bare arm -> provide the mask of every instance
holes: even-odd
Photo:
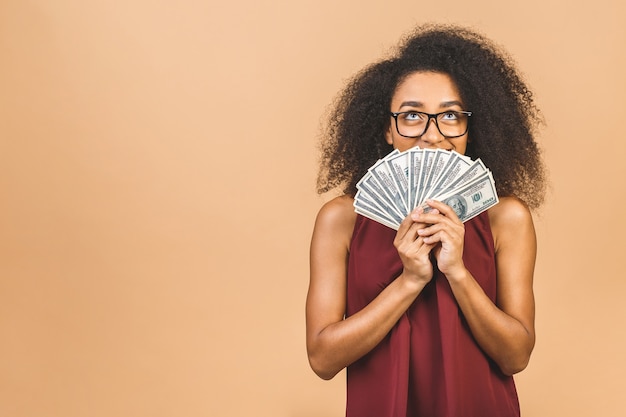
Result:
[[[464,229],[452,211],[440,203],[432,203],[447,218],[427,232],[422,230],[422,236],[430,235],[426,242],[441,241],[441,246],[435,250],[439,266],[450,282],[451,288],[476,340],[481,347],[499,366],[504,373],[510,375],[521,371],[527,366],[535,342],[534,319],[534,298],[532,286],[536,252],[536,238],[531,215],[527,208],[521,201],[514,198],[502,198],[499,204],[490,209],[489,216],[495,244],[497,279],[497,299],[495,304],[488,298],[474,278],[464,266],[461,259],[463,234]]]
[[[318,215],[312,236],[310,258],[310,282],[306,305],[307,351],[312,369],[323,379],[330,379],[344,368],[370,351],[383,339],[415,299],[432,276],[432,266],[427,256],[433,245],[426,245],[417,235],[418,228],[425,227],[406,218],[401,226],[394,242],[405,265],[403,273],[388,286],[364,309],[345,319],[347,270],[350,243],[356,217],[350,198],[344,196],[332,200],[323,207]]]

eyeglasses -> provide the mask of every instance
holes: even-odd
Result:
[[[468,132],[468,120],[472,113],[468,111],[446,111],[436,114],[414,111],[407,111],[405,112],[390,112],[391,116],[395,119],[396,129],[401,136],[411,138],[418,138],[425,134],[429,126],[431,118],[433,119],[438,130],[444,138],[454,138],[462,136]]]

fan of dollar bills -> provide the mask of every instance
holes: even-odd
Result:
[[[404,218],[415,208],[423,204],[428,198],[441,201],[452,207],[461,220],[465,222],[498,203],[498,199],[492,174],[480,159],[474,160],[457,152],[438,149],[423,149],[415,147],[402,152],[395,150],[374,164],[357,184],[357,192],[354,199],[355,212],[396,230]]]

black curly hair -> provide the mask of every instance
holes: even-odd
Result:
[[[469,140],[465,154],[473,159],[480,158],[493,174],[499,196],[516,196],[534,210],[543,203],[546,185],[546,175],[540,152],[534,137],[537,129],[544,121],[533,99],[533,95],[516,69],[513,60],[506,52],[482,35],[470,29],[451,25],[427,25],[418,27],[403,40],[391,56],[365,68],[350,80],[334,102],[322,133],[320,169],[317,182],[317,191],[323,193],[342,187],[345,194],[355,195],[357,182],[376,161],[392,151],[393,147],[386,142],[384,133],[390,122],[390,103],[396,88],[407,76],[415,72],[429,71],[447,74],[455,82],[465,106],[474,113],[470,119]]]

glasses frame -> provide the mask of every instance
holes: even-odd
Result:
[[[417,111],[391,112],[390,111],[390,115],[395,119],[396,130],[399,135],[403,137],[410,138],[419,138],[425,134],[429,127],[431,119],[434,120],[435,125],[440,134],[445,138],[449,139],[454,138],[460,137],[464,135],[468,132],[469,128],[469,120],[467,124],[465,131],[461,134],[452,136],[446,135],[442,132],[438,124],[437,118],[441,115],[449,113],[462,114],[466,115],[468,118],[472,115],[472,111],[463,111],[449,110],[434,114]],[[410,136],[404,135],[400,132],[398,124],[398,116],[406,113],[418,113],[424,115],[428,117],[424,130],[420,135],[414,136]]]

